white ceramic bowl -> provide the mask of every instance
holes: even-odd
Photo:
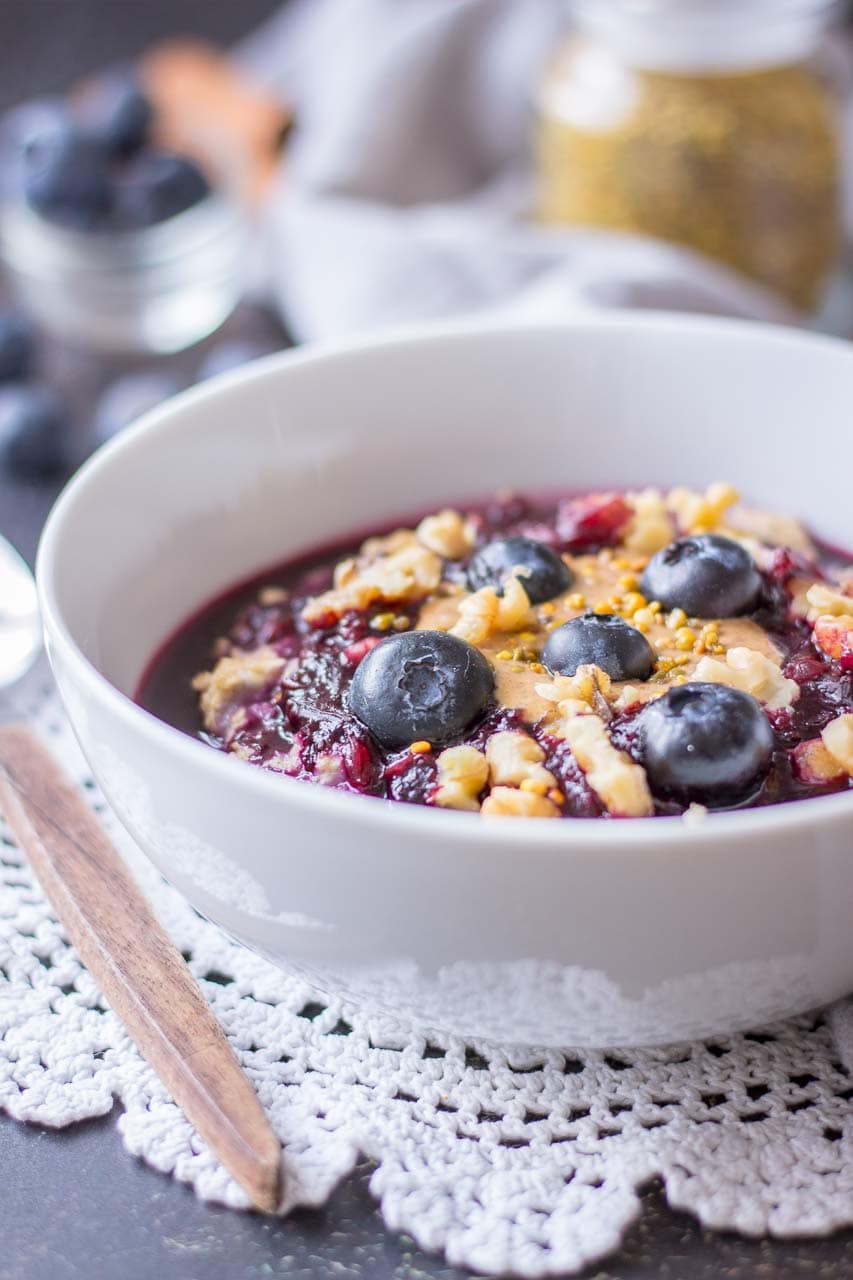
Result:
[[[257,770],[176,732],[134,705],[130,697],[151,654],[182,619],[228,585],[293,554],[390,518],[509,486],[532,490],[732,481],[756,501],[807,517],[819,534],[853,544],[849,497],[853,460],[853,350],[841,342],[731,322],[629,315],[554,326],[446,328],[276,356],[195,389],[156,409],[87,464],[60,498],[44,534],[37,573],[49,652],[66,707],[98,782],[125,825],[162,871],[198,909],[250,946],[332,990],[464,1035],[556,1046],[662,1042],[751,1025],[831,1000],[853,987],[853,793],[709,818],[697,826],[676,819],[605,821],[490,820],[345,795]]]

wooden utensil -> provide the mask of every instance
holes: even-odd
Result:
[[[259,1209],[272,1213],[280,1204],[282,1192],[281,1149],[250,1084],[182,958],[154,916],[149,905],[95,817],[32,731],[23,724],[0,727],[0,806],[55,911],[86,966],[139,1049],[189,1119]]]

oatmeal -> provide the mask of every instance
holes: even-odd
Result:
[[[334,552],[295,563],[235,590],[182,629],[152,664],[139,692],[141,704],[216,748],[272,772],[351,792],[487,816],[631,817],[773,803],[850,788],[853,767],[853,577],[790,516],[745,508],[730,485],[714,484],[702,493],[679,489],[581,495],[545,501],[505,494],[470,508],[443,508]]]

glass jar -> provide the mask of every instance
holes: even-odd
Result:
[[[104,351],[167,354],[183,350],[218,329],[232,312],[243,293],[247,250],[247,231],[242,211],[224,195],[213,193],[197,205],[157,225],[133,232],[80,232],[56,226],[29,209],[23,201],[8,202],[0,210],[0,251],[19,301],[46,330],[80,345]]]
[[[22,105],[0,117],[0,257],[19,301],[44,329],[78,346],[113,352],[166,354],[177,352],[205,338],[222,325],[239,301],[245,287],[250,229],[246,212],[236,195],[242,174],[235,172],[208,174],[213,183],[207,195],[190,207],[155,224],[132,229],[76,229],[51,221],[29,205],[24,195],[29,152],[54,131],[66,112],[61,100],[45,99]]]
[[[115,352],[149,352],[165,355],[191,346],[221,326],[237,305],[243,290],[247,252],[245,219],[235,203],[223,195],[209,195],[199,204],[155,226],[132,232],[78,232],[49,223],[18,200],[0,209],[0,251],[20,302],[46,330],[80,345]]]
[[[574,31],[548,69],[539,94],[539,215],[544,221],[643,234],[683,245],[720,261],[773,290],[803,312],[817,310],[840,249],[840,139],[836,96],[818,57],[827,25],[839,6],[836,0],[575,0]]]

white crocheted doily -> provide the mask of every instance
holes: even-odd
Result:
[[[529,1278],[577,1269],[615,1249],[639,1209],[638,1191],[653,1177],[662,1179],[670,1205],[693,1212],[706,1226],[757,1234],[820,1234],[853,1222],[853,1087],[824,1015],[809,1016],[749,1034],[663,1049],[613,1052],[523,1051],[430,1035],[358,1009],[320,1003],[314,992],[232,942],[194,913],[111,824],[51,692],[40,688],[24,709],[90,795],[210,1000],[285,1146],[290,1206],[323,1202],[362,1152],[378,1163],[371,1183],[389,1229],[408,1232],[421,1246],[480,1272],[513,1272]],[[56,1127],[109,1112],[117,1098],[124,1108],[118,1123],[126,1148],[160,1170],[192,1184],[199,1196],[243,1209],[246,1198],[217,1164],[135,1051],[67,942],[12,838],[0,820],[0,1105],[13,1117]]]

